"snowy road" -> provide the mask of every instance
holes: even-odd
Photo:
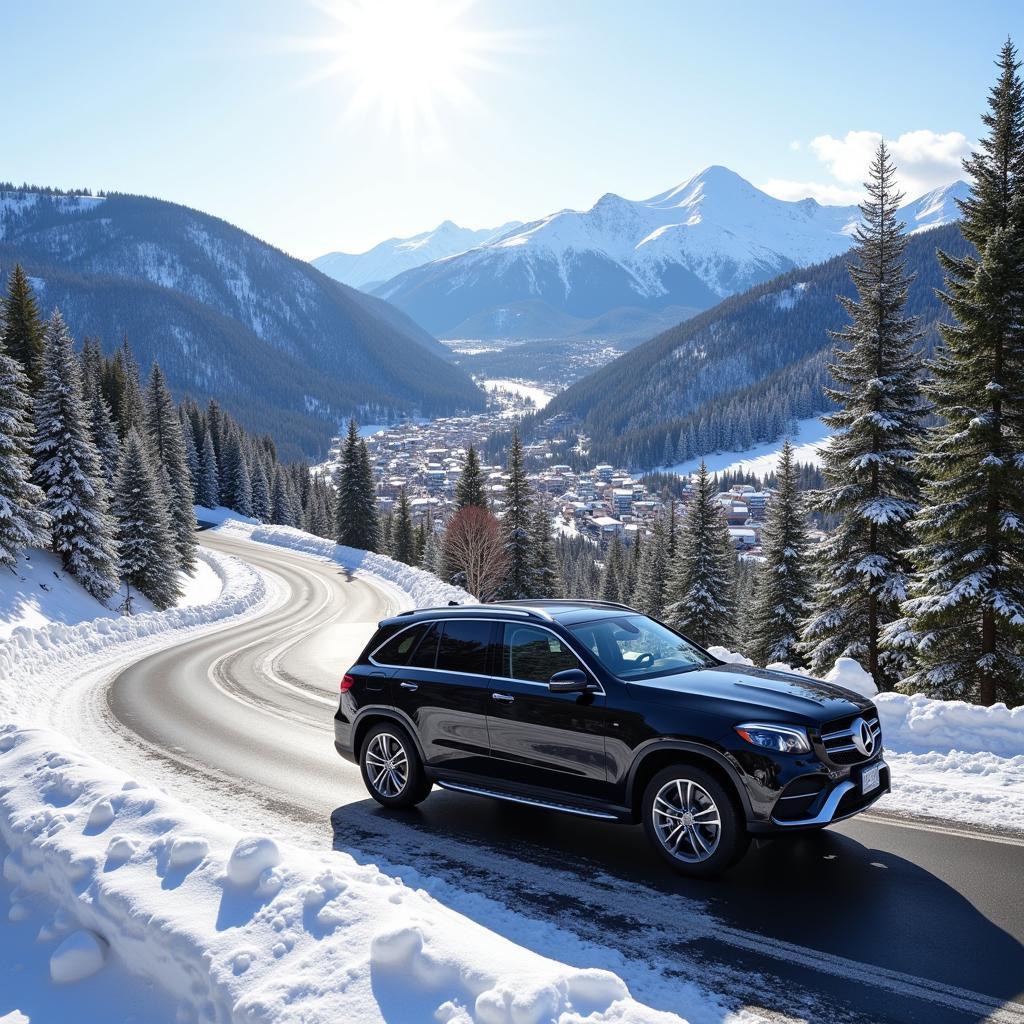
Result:
[[[282,598],[258,618],[151,655],[113,677],[102,701],[76,711],[78,737],[95,741],[100,730],[123,761],[142,761],[168,788],[238,824],[275,830],[310,845],[333,845],[400,875],[465,914],[548,956],[610,968],[624,979],[637,999],[672,1010],[692,985],[725,994],[739,1008],[822,1021],[1024,1021],[1024,839],[871,814],[810,838],[788,837],[755,850],[723,880],[713,883],[683,881],[658,863],[638,828],[610,826],[439,791],[413,813],[388,815],[367,797],[356,768],[338,759],[332,747],[331,718],[338,678],[379,617],[394,609],[395,595],[322,560],[206,532],[203,544],[244,558],[276,580]]]

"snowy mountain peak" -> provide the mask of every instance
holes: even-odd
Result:
[[[313,260],[313,265],[329,276],[345,284],[367,290],[388,280],[403,272],[433,261],[446,258],[478,245],[493,241],[510,230],[522,226],[520,221],[512,221],[495,228],[475,229],[464,228],[447,218],[434,229],[404,238],[391,238],[362,253],[331,252]]]
[[[947,185],[941,186],[908,203],[901,209],[900,214],[908,232],[915,233],[946,224],[959,219],[960,212],[957,200],[965,200],[971,192],[970,185],[961,179]]]

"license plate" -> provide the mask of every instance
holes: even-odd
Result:
[[[861,784],[862,794],[867,794],[878,788],[880,784],[880,777],[881,765],[877,764],[863,769],[861,776]]]

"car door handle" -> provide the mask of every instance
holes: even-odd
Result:
[[[410,691],[416,691],[418,688],[418,684],[410,682],[403,682],[399,685],[404,689]]]
[[[492,695],[493,700],[505,703],[510,703],[514,702],[514,696],[507,694],[494,692]]]

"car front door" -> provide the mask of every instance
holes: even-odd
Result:
[[[488,667],[496,625],[491,620],[443,619],[425,625],[407,664],[397,667],[391,683],[393,705],[411,720],[421,744],[427,765],[444,770],[484,773],[489,760],[486,703],[490,696]]]
[[[491,686],[487,713],[492,763],[490,773],[500,781],[539,787],[555,793],[605,800],[609,794],[605,739],[609,722],[605,696],[603,692],[552,693],[547,685],[551,675],[563,670],[581,668],[593,677],[560,636],[545,627],[523,622],[501,623],[500,661]]]

